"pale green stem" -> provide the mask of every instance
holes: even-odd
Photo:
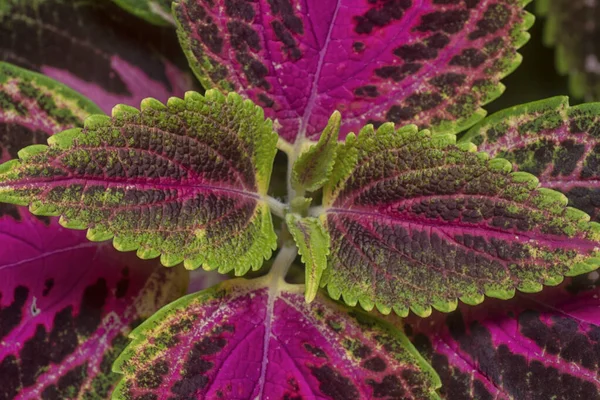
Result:
[[[264,198],[269,206],[272,213],[277,216],[281,218],[284,218],[288,205],[279,201],[271,196],[267,196]]]
[[[272,282],[276,284],[283,281],[285,277],[297,255],[297,248],[294,243],[290,245],[286,243],[280,250],[275,259],[269,274],[272,278]]]

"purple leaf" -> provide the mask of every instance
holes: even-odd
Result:
[[[370,398],[436,399],[437,377],[400,331],[359,311],[348,309],[320,295],[309,306],[304,302],[304,286],[279,283],[268,276],[254,281],[238,280],[228,281],[206,291],[186,296],[164,308],[131,333],[133,341],[116,361],[113,369],[125,375],[112,396],[116,399],[165,399],[169,398],[194,399],[314,399],[357,399]]]
[[[316,140],[333,111],[338,109],[343,115],[341,138],[369,123],[380,124],[385,121],[416,124],[446,131],[459,131],[473,124],[486,113],[479,107],[500,95],[504,88],[498,81],[518,66],[521,57],[515,51],[530,38],[525,31],[533,22],[533,17],[522,9],[528,1],[514,0],[432,1],[395,0],[356,1],[352,0],[320,1],[277,0],[208,2],[197,0],[176,0],[174,6],[180,40],[192,67],[204,86],[242,93],[261,105],[280,128],[278,132],[288,143],[303,137]]]
[[[468,304],[478,304],[484,300],[484,295],[505,299],[513,297],[516,289],[525,292],[538,292],[546,285],[558,285],[565,275],[572,276],[595,270],[600,264],[600,224],[589,221],[591,217],[581,211],[566,207],[567,198],[558,192],[538,187],[537,177],[524,172],[512,172],[512,164],[504,159],[491,159],[484,153],[477,153],[475,145],[466,142],[457,147],[455,135],[433,134],[426,130],[419,132],[414,125],[395,130],[391,123],[386,123],[375,132],[371,126],[365,127],[358,136],[349,135],[344,144],[339,146],[335,167],[330,181],[324,186],[324,220],[331,239],[331,251],[321,283],[335,299],[342,296],[349,305],[361,304],[367,311],[376,306],[383,314],[393,310],[400,315],[406,315],[409,309],[421,316],[429,316],[432,307],[448,313],[456,308],[458,299]]]
[[[195,92],[187,92],[185,99],[171,98],[166,105],[150,98],[143,100],[140,110],[122,104],[113,108],[112,117],[95,115],[86,119],[84,129],[72,129],[53,136],[48,140],[49,146],[30,146],[19,151],[19,158],[0,165],[0,196],[3,201],[28,206],[35,215],[61,216],[61,225],[76,229],[88,229],[88,239],[96,241],[113,240],[115,247],[123,251],[137,250],[138,257],[146,259],[160,256],[163,265],[172,266],[184,261],[187,268],[194,269],[202,265],[208,270],[217,269],[223,273],[234,270],[237,275],[243,275],[251,268],[258,269],[276,246],[276,238],[266,197],[278,136],[273,132],[271,120],[265,120],[262,109],[232,92],[226,97],[216,90],[209,90],[204,97]]]
[[[191,77],[173,62],[181,57],[177,42],[171,29],[148,26],[141,21],[125,12],[109,1],[86,0],[74,2],[70,0],[25,0],[5,2],[0,12],[0,59],[47,75],[69,86],[93,100],[107,114],[115,104],[138,105],[143,98],[153,97],[165,102],[170,96],[182,96],[185,91],[193,88]]]
[[[182,268],[166,269],[155,263],[141,261],[132,255],[120,254],[108,244],[87,242],[84,233],[65,229],[51,221],[48,226],[24,212],[19,223],[8,217],[0,219],[0,365],[0,399],[107,398],[116,380],[116,375],[110,372],[110,365],[127,343],[126,337],[133,327],[166,303],[175,299],[185,292],[188,274]]]
[[[493,156],[499,156],[507,159],[515,164],[519,170],[531,173],[538,177],[542,186],[561,191],[569,198],[569,205],[582,210],[591,215],[593,220],[600,221],[599,209],[600,205],[600,104],[592,103],[570,107],[566,97],[555,97],[510,108],[494,114],[472,128],[460,141],[464,142],[473,141],[479,148]]]
[[[420,320],[411,325],[413,343],[432,364],[442,379],[441,396],[449,400],[534,399],[600,399],[600,284],[584,290],[577,290],[573,284],[552,290],[540,295],[521,295],[514,301],[474,308],[465,308],[443,318],[437,317],[434,323],[430,320]]]

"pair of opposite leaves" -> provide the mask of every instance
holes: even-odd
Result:
[[[512,172],[512,163],[503,159],[491,159],[466,140],[457,145],[454,134],[433,134],[410,125],[396,131],[390,122],[376,129],[368,125],[356,136],[350,133],[343,144],[336,142],[340,116],[334,116],[318,142],[301,155],[293,168],[293,185],[314,190],[323,186],[323,210],[317,218],[288,213],[285,218],[307,265],[307,300],[313,300],[319,284],[327,287],[331,296],[369,310],[376,306],[381,312],[407,315],[409,308],[422,317],[431,314],[431,307],[447,312],[456,308],[458,298],[469,304],[479,304],[485,295],[510,299],[517,289],[526,292],[540,291],[543,285],[557,285],[566,276],[580,274],[597,268],[600,227],[583,212],[566,206],[567,198],[558,192],[539,187],[538,178],[526,172]],[[112,238],[116,248],[123,251],[137,250],[139,258],[161,257],[162,264],[172,266],[182,262],[188,268],[217,269],[223,273],[233,270],[239,276],[259,268],[277,246],[266,194],[278,140],[270,120],[265,120],[261,108],[233,93],[226,96],[212,89],[203,96],[190,91],[184,99],[171,98],[166,106],[151,98],[142,101],[141,111],[128,106],[115,106],[112,116],[90,116],[82,129],[71,129],[50,137],[49,146],[35,145],[20,150],[18,159],[0,165],[0,200],[28,206],[35,215],[60,216],[65,227],[88,230],[89,240],[102,241]]]

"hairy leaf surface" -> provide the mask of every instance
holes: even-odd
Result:
[[[166,25],[173,24],[174,22],[171,12],[171,0],[113,0],[124,9],[137,16],[144,19],[149,22],[158,25]]]
[[[367,398],[435,399],[439,380],[401,332],[391,326],[355,310],[350,310],[320,295],[310,306],[304,302],[303,286],[276,283],[268,276],[259,280],[249,281],[241,280],[227,281],[212,289],[187,296],[164,308],[130,334],[134,341],[115,362],[114,370],[125,375],[113,394],[113,399],[148,398],[183,398],[224,399],[285,398],[354,399]]]
[[[561,191],[569,198],[569,205],[589,213],[594,221],[600,221],[599,209],[600,203],[600,104],[593,103],[570,107],[566,97],[556,97],[540,101],[513,107],[490,116],[472,128],[460,141],[466,142],[471,141],[478,145],[479,149],[493,156],[500,156],[514,163],[519,170],[531,173],[538,177],[542,186]]]
[[[479,304],[485,296],[511,298],[517,289],[526,292],[540,291],[543,284],[556,285],[567,275],[576,275],[597,268],[600,262],[600,224],[589,222],[590,217],[581,211],[565,207],[568,200],[561,193],[542,188],[536,190],[538,183],[534,176],[521,172],[512,173],[511,163],[502,159],[489,160],[485,153],[476,153],[473,144],[462,145],[472,151],[456,147],[454,135],[419,132],[414,125],[395,131],[389,122],[375,132],[371,126],[365,127],[357,137],[349,135],[344,145],[340,147],[332,179],[324,188],[325,212],[322,216],[331,237],[331,252],[322,284],[327,284],[329,292],[336,299],[342,295],[351,306],[359,302],[366,309],[376,307],[386,314],[393,310],[403,316],[410,310],[421,316],[430,315],[432,306],[441,311],[453,311],[459,298],[467,304]]]
[[[20,223],[8,217],[0,219],[0,339],[0,399],[106,399],[119,378],[111,371],[110,366],[127,343],[127,336],[133,327],[164,305],[185,293],[188,273],[181,268],[167,270],[155,262],[143,261],[131,255],[121,255],[107,243],[92,243],[86,240],[84,233],[65,229],[53,221],[46,225],[26,212],[19,216]]]
[[[547,18],[544,22],[544,41],[547,46],[555,46],[555,64],[559,73],[563,75],[569,75],[569,89],[573,96],[587,101],[600,100],[600,48],[598,44],[600,37],[600,27],[598,23],[600,19],[600,8],[595,1],[576,0],[572,1],[562,0],[541,0],[536,3],[536,13]]]
[[[533,17],[522,9],[526,1],[514,0],[433,1],[395,0],[356,1],[350,0],[323,1],[273,0],[212,2],[196,0],[177,0],[174,5],[180,40],[192,67],[204,86],[243,93],[262,106],[279,127],[278,132],[287,142],[294,142],[299,137],[318,138],[333,111],[339,110],[344,118],[341,130],[341,138],[370,122],[380,124],[384,121],[411,123],[446,131],[458,131],[475,123],[485,113],[480,107],[500,95],[504,88],[498,81],[521,62],[516,50],[529,39],[525,30],[533,23]]]
[[[142,21],[120,9],[110,1],[86,0],[1,0],[0,5],[0,60],[7,61],[28,69],[38,71],[67,85],[93,100],[105,113],[109,113],[115,104],[125,104],[137,106],[143,98],[152,97],[164,102],[171,96],[182,97],[185,91],[193,89],[191,75],[179,66],[182,56],[173,29],[149,26]]]
[[[225,97],[217,91],[208,91],[205,97],[189,91],[184,99],[171,98],[166,106],[153,99],[144,100],[140,111],[126,105],[113,108],[113,117],[93,116],[86,120],[84,129],[67,130],[49,140],[50,146],[32,146],[19,151],[20,159],[0,165],[0,199],[20,205],[31,205],[29,210],[38,215],[61,215],[61,224],[76,229],[88,229],[88,239],[101,241],[114,237],[115,248],[125,251],[136,250],[141,258],[153,258],[160,255],[164,265],[171,266],[185,260],[185,266],[193,270],[203,264],[206,269],[218,269],[221,273],[234,269],[237,274],[244,274],[250,267],[259,268],[264,258],[268,258],[276,244],[269,208],[262,198],[268,187],[277,138],[260,108],[232,93]]]
[[[429,320],[416,321],[411,326],[413,343],[432,364],[442,379],[441,396],[449,400],[477,400],[558,399],[570,400],[581,399],[600,399],[600,287],[597,283],[585,290],[579,285],[570,284],[564,288],[551,289],[539,296],[521,295],[514,302],[498,304],[493,307],[463,309],[433,323]]]

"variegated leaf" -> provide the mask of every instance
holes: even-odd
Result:
[[[272,399],[370,399],[374,398],[437,399],[438,378],[400,331],[359,311],[348,309],[320,295],[311,305],[305,304],[302,285],[289,285],[274,281],[268,276],[254,281],[238,280],[225,282],[214,288],[184,297],[161,310],[132,333],[133,342],[116,361],[114,370],[125,375],[113,395],[113,399]]]
[[[172,29],[150,26],[125,12],[110,1],[86,0],[1,0],[0,5],[0,61],[6,61],[42,73],[67,85],[93,100],[105,113],[109,113],[115,104],[137,106],[143,98],[152,97],[164,102],[171,96],[183,96],[184,92],[193,89],[192,75],[178,61],[183,57]]]
[[[542,186],[560,191],[569,198],[569,205],[589,213],[594,221],[600,221],[598,210],[600,206],[600,104],[592,103],[570,107],[566,97],[555,97],[506,109],[487,118],[475,126],[462,138],[461,142],[473,142],[482,150],[493,156],[499,156],[507,159],[517,166],[518,170],[532,173],[538,177]]]
[[[444,318],[437,316],[432,320],[409,321],[408,330],[415,345],[432,364],[442,379],[441,397],[450,400],[493,400],[550,399],[577,400],[600,399],[600,287],[597,282],[584,289],[578,284],[571,283],[562,288],[550,289],[541,295],[521,295],[515,301],[499,303],[482,308],[465,308]]]
[[[276,244],[269,208],[263,198],[268,187],[277,138],[259,107],[233,93],[225,97],[217,91],[208,91],[205,97],[189,91],[184,99],[171,98],[166,106],[152,98],[144,100],[140,111],[126,105],[113,108],[113,117],[95,116],[86,119],[84,129],[67,130],[49,139],[50,146],[32,146],[20,150],[20,160],[12,160],[0,166],[0,200],[29,207],[36,215],[61,216],[62,225],[77,229],[89,229],[87,237],[98,242],[114,237],[114,246],[123,251],[137,250],[140,258],[153,258],[160,255],[164,265],[173,266],[185,260],[185,266],[193,270],[203,264],[205,268],[227,272],[233,268],[238,275],[261,266]]]
[[[530,38],[525,31],[533,22],[533,17],[522,9],[527,1],[515,0],[417,1],[409,0],[338,0],[334,1],[264,0],[251,2],[240,0],[217,1],[177,0],[174,5],[180,40],[192,67],[204,86],[243,93],[265,108],[267,116],[273,118],[281,136],[290,143],[302,138],[317,139],[333,110],[339,110],[344,117],[341,129],[341,138],[371,122],[379,124],[385,121],[412,123],[445,131],[459,131],[473,124],[485,114],[481,106],[499,96],[504,89],[499,80],[516,68],[521,59],[516,50]]]
[[[185,293],[187,282],[187,272],[181,268],[167,270],[155,262],[143,261],[131,255],[121,255],[107,243],[93,243],[86,241],[84,233],[62,228],[54,221],[46,225],[26,212],[19,216],[19,222],[5,216],[0,221],[0,399],[39,399],[107,399],[118,380],[118,376],[111,372],[110,366],[127,343],[127,336],[131,329],[164,305]]]
[[[432,307],[447,312],[457,308],[457,298],[468,304],[479,304],[485,295],[506,299],[514,296],[516,289],[526,292],[540,291],[544,285],[557,285],[565,275],[577,275],[597,268],[600,264],[600,224],[590,221],[589,215],[566,206],[567,200],[562,193],[539,187],[535,176],[522,172],[513,172],[511,163],[502,159],[489,159],[485,153],[476,153],[473,143],[455,147],[455,135],[435,134],[409,126],[395,132],[392,124],[385,124],[375,132],[371,126],[365,127],[357,137],[349,135],[344,145],[340,147],[332,179],[324,188],[324,221],[331,238],[331,252],[322,282],[336,300],[341,296],[352,306],[358,302],[366,309],[376,307],[385,314],[393,310],[403,316],[410,310],[421,316],[429,316]]]

